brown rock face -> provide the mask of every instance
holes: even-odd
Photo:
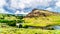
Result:
[[[52,12],[45,10],[33,9],[35,10],[31,10],[33,11],[26,16],[24,17],[37,17],[42,16],[46,17],[54,14],[52,13],[54,12]]]

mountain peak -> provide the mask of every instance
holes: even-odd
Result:
[[[31,12],[25,17],[37,17],[42,16],[46,17],[51,15],[55,15],[55,12],[53,12],[46,10],[34,9],[33,8],[32,12]]]

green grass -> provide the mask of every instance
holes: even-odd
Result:
[[[5,26],[7,27],[1,27],[5,24],[0,24],[0,34],[60,34],[60,30],[47,30],[37,29],[35,28],[36,29],[28,28],[18,28],[6,25]]]
[[[60,31],[58,30],[47,30],[35,29],[30,29],[18,28],[13,28],[9,27],[11,28],[0,28],[0,34],[60,34]]]
[[[36,29],[28,28],[19,28],[13,27],[6,25],[6,27],[0,27],[0,34],[60,34],[60,30],[46,30],[38,29],[34,28]],[[27,18],[25,19],[25,23],[23,23],[23,25],[27,25],[38,26],[42,26],[53,25],[57,25],[55,24],[60,25],[60,16],[50,16],[48,17],[38,17],[37,19],[35,18]],[[0,26],[2,25],[1,23]],[[57,17],[58,17],[58,18],[57,19]],[[47,20],[48,19],[50,20]]]
[[[2,24],[0,24],[0,34],[60,34],[60,30],[49,30],[39,29],[33,28],[35,29],[29,28],[18,28],[6,25]],[[24,25],[37,26],[44,26],[53,25],[51,26],[56,25],[60,25],[60,16],[58,14],[57,16],[53,16],[43,17],[39,17],[27,18],[22,19],[26,21],[21,25],[26,26]],[[11,19],[10,20],[12,20],[17,19],[15,17],[11,18],[10,16]],[[9,17],[8,18],[6,17],[3,19],[9,20]]]
[[[43,17],[38,17],[34,18],[36,17],[30,18],[24,18],[25,22],[24,26],[25,25],[29,25],[36,26],[43,26],[54,25],[60,25],[60,16],[58,14],[57,16],[53,16]]]

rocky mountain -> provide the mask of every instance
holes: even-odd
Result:
[[[54,12],[46,10],[34,9],[35,10],[31,10],[33,11],[31,12],[25,16],[24,21],[25,19],[25,23],[28,23],[25,25],[29,25],[32,26],[30,25],[35,26],[42,26],[55,25],[60,25],[60,13],[56,12]]]
[[[25,17],[35,17],[44,16],[45,17],[53,15],[57,15],[59,13],[55,12],[54,12],[46,10],[34,9],[33,8],[32,12],[31,12]]]

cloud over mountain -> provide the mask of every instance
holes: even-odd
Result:
[[[31,8],[31,10],[35,8],[38,8],[38,9],[48,9],[52,11],[59,11],[60,10],[59,7],[60,7],[59,3],[60,4],[60,0],[0,0],[0,8],[3,9],[2,11],[8,12],[8,13],[13,13],[13,14],[16,13],[18,10],[20,14],[22,10],[25,14],[26,10],[25,10],[26,8]],[[27,12],[31,11],[29,9],[27,9]],[[57,7],[57,8],[56,7]],[[53,8],[53,9],[52,8]],[[52,10],[51,9],[52,9]],[[58,9],[59,9],[59,10]],[[4,13],[4,12],[3,13]]]

